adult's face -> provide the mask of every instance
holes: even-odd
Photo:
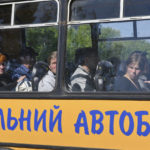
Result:
[[[57,60],[56,58],[52,58],[50,62],[50,63],[49,67],[51,71],[55,74],[56,74],[56,70]]]
[[[130,79],[135,80],[137,79],[141,72],[141,69],[140,69],[138,64],[129,64],[127,67],[127,72],[126,73]]]
[[[0,75],[4,74],[5,68],[5,67],[4,63],[0,63]]]
[[[94,71],[96,68],[98,61],[98,56],[95,54],[91,54],[91,55],[87,60],[87,66],[89,67],[90,71]]]

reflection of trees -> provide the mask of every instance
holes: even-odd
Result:
[[[55,1],[50,1],[52,2],[43,2],[39,3],[39,4],[35,13],[34,14],[35,19],[34,22],[40,22],[38,23],[45,22],[55,22],[57,17],[57,5]]]
[[[44,2],[28,3],[22,4],[18,4],[16,5],[15,16],[15,22],[16,24],[20,24],[37,23],[54,22],[56,21],[57,15],[57,3],[54,1],[50,1],[46,2],[48,1]]]
[[[114,56],[120,58],[122,60],[126,60],[130,53],[136,50],[144,51],[148,53],[148,58],[150,58],[150,51],[149,46],[150,48],[150,43],[144,40],[133,40],[123,41],[119,40],[121,41],[109,41],[99,42],[99,50],[101,59],[107,59]],[[103,28],[102,35],[101,33],[100,38],[105,39],[111,38],[120,37],[120,32],[119,30],[115,30],[111,28]]]
[[[69,60],[73,59],[75,54],[75,50],[78,48],[86,47],[90,47],[92,46],[91,37],[91,30],[89,25],[83,25],[79,26],[73,26],[72,28],[72,26],[68,28],[67,39],[67,57]]]
[[[96,11],[96,5],[94,4],[98,4],[97,0],[88,1],[86,0],[74,0],[73,2],[72,0],[71,7],[71,14],[72,12],[71,16],[71,20],[79,20],[92,19],[96,19],[97,16]]]
[[[150,60],[150,43],[145,40],[130,40],[126,41],[99,41],[98,52],[99,50],[99,55],[101,60],[103,59],[105,60],[109,58],[114,56],[120,58],[121,60],[125,60],[128,57],[130,53],[136,50],[146,51],[148,53],[148,57]],[[75,50],[76,49],[80,47],[87,47],[92,46],[91,38],[90,33],[91,35],[91,30],[89,25],[81,25],[79,26],[75,25],[77,26],[72,26],[68,28],[67,48],[67,57],[69,61],[73,59],[74,58]],[[102,28],[101,31],[101,35],[98,37],[101,39],[115,38],[119,38],[120,36],[120,32],[119,30],[115,30],[111,28]]]
[[[95,19],[110,18],[119,17],[119,8],[120,0],[72,0],[71,5],[71,18],[69,18],[73,21],[74,20],[84,20]]]
[[[34,48],[39,55],[38,55],[37,59],[40,60],[44,60],[44,62],[52,51],[57,50],[58,33],[58,31],[56,27],[42,27],[40,28],[32,28],[26,29],[26,36],[27,46],[30,46]]]

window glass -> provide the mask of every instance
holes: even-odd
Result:
[[[11,21],[11,10],[12,6],[10,5],[3,5],[5,6],[0,6],[0,25],[10,25]]]
[[[150,58],[150,39],[143,38],[134,36],[133,32],[139,32],[133,22],[118,22],[104,24],[106,23],[95,24],[95,28],[93,24],[76,25],[68,26],[67,54],[66,55],[66,76],[65,81],[69,92],[99,92],[103,91],[108,92],[138,92],[143,91],[145,92],[150,90],[150,68],[149,64]],[[148,29],[143,27],[144,31]],[[94,29],[97,27],[97,30]],[[90,35],[94,34],[95,36]],[[126,32],[129,31],[129,33]]]
[[[138,31],[137,36],[140,37],[150,37],[150,32],[149,28],[150,24],[150,20],[144,20],[142,21],[137,21],[137,29]]]
[[[42,92],[49,92],[55,89],[55,84],[56,67],[57,59],[57,52],[53,51],[57,51],[58,29],[57,27],[35,27],[31,28],[11,29],[4,30],[0,30],[0,52],[1,50],[0,57],[0,91],[5,91],[28,92],[37,91]],[[50,54],[53,54],[51,59],[49,58]],[[47,82],[50,78],[52,82]],[[7,85],[11,82],[10,86]]]
[[[120,0],[73,0],[71,4],[70,11],[70,21],[83,20],[100,19],[112,18],[116,18],[119,17],[120,5]]]
[[[145,16],[150,15],[150,1],[148,0],[125,0],[124,3],[124,17],[140,16]]]
[[[106,38],[108,37],[106,37],[109,32],[109,38],[113,38],[128,37],[133,37],[133,23],[131,22],[121,22],[119,23],[103,23],[99,24],[99,38],[101,39]],[[112,34],[112,35],[110,34],[111,32]]]
[[[57,3],[54,1],[46,1],[44,2],[40,2],[28,3],[20,4],[16,4],[15,9],[15,23],[16,25],[21,24],[30,24],[43,23],[56,22],[57,20]]]

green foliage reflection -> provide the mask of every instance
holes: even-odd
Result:
[[[37,60],[39,60],[46,61],[49,54],[53,51],[57,50],[58,33],[58,29],[55,27],[39,27],[41,28],[37,27],[39,28],[30,28],[26,29],[26,45],[29,46],[30,46],[35,49],[36,53],[37,51],[39,55],[37,56]]]

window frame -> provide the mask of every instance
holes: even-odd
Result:
[[[59,34],[58,39],[58,55],[57,57],[59,60],[57,64],[58,66],[57,68],[58,74],[56,77],[56,83],[55,90],[51,92],[12,92],[8,91],[4,92],[0,92],[0,99],[15,99],[22,100],[20,99],[32,100],[36,99],[41,100],[45,99],[50,100],[54,100],[63,99],[67,100],[71,99],[84,100],[112,100],[125,100],[129,101],[136,100],[144,100],[149,101],[150,99],[150,93],[145,92],[145,93],[141,92],[141,93],[118,92],[94,92],[96,93],[87,92],[83,93],[79,92],[75,92],[71,93],[66,90],[66,86],[64,84],[64,71],[65,65],[64,61],[65,56],[66,42],[67,29],[68,25],[78,24],[93,23],[99,23],[123,21],[138,20],[150,19],[150,15],[149,17],[126,18],[105,20],[97,20],[77,22],[69,22],[68,18],[69,14],[68,7],[69,9],[68,1],[68,0],[63,0],[65,1],[59,0],[60,1],[57,0],[59,5],[58,6],[59,13],[58,14],[58,21],[57,23],[52,25],[58,25],[58,30]],[[15,28],[34,27],[51,26],[51,24],[45,24],[41,23],[43,24],[26,25],[8,26],[0,26],[0,29],[11,29]],[[16,3],[22,3],[20,2],[12,2],[9,4]],[[1,3],[5,5],[10,3]],[[69,2],[71,2],[71,0],[69,0]],[[37,0],[40,1],[42,0]],[[62,39],[63,36],[63,41]]]
[[[120,18],[106,19],[95,19],[91,20],[79,21],[78,20],[74,21],[70,21],[70,12],[71,2],[74,0],[69,0],[68,5],[68,14],[67,19],[68,25],[77,24],[92,23],[97,23],[104,22],[102,23],[108,22],[112,22],[121,21],[119,22],[123,21],[136,20],[146,19],[150,19],[150,15],[148,16],[137,16],[127,17],[123,17],[124,7],[124,1],[126,0],[120,0]]]
[[[37,0],[31,1],[31,0],[29,1],[14,2],[4,3],[0,3],[0,6],[11,5],[12,5],[11,20],[11,24],[9,25],[2,25],[0,26],[0,30],[6,30],[26,28],[41,27],[53,27],[51,26],[57,27],[58,31],[58,35],[59,35],[59,28],[60,12],[60,4],[58,0],[52,0],[55,1],[57,4],[57,21],[52,23],[46,23],[32,24],[14,25],[14,18],[15,4],[19,4],[28,3],[28,2],[30,3],[48,1],[53,1],[51,0]],[[10,99],[16,98],[19,99],[38,99],[49,99],[51,97],[56,99],[57,95],[54,93],[58,92],[56,91],[57,87],[57,79],[56,82],[54,90],[51,92],[40,92],[36,91],[28,92],[22,92],[6,91],[0,91],[0,100],[1,98]],[[58,39],[57,40],[60,38],[58,36]],[[59,78],[58,76],[57,78]],[[9,93],[9,97],[8,95]],[[58,48],[58,45],[57,46]]]
[[[59,19],[59,10],[60,12],[59,7],[59,1],[57,0],[32,0],[32,1],[30,0],[29,1],[13,2],[4,3],[0,3],[0,6],[7,5],[12,5],[11,20],[11,24],[9,25],[0,25],[0,29],[9,29],[18,28],[33,27],[37,27],[50,26],[54,26],[58,25]],[[46,23],[30,24],[15,25],[14,23],[15,11],[15,5],[18,4],[32,3],[41,2],[49,2],[47,1],[51,2],[49,1],[55,1],[57,4],[57,20],[56,22]]]
[[[150,100],[150,92],[124,92],[110,91],[106,91],[88,92],[71,92],[67,89],[65,89],[65,93],[69,99],[69,97],[84,99],[93,99],[91,98],[98,100],[98,99],[105,100],[128,100],[126,101],[133,100]],[[120,18],[108,19],[100,19],[81,21],[71,21],[69,20],[70,16],[70,7],[72,0],[69,0],[68,4],[68,8],[67,23],[68,26],[72,25],[76,25],[100,23],[107,23],[120,22],[133,21],[133,22],[145,20],[150,20],[150,15],[148,16],[143,16],[127,17],[123,17],[123,12],[124,0],[120,0]],[[98,39],[100,40],[97,41],[112,41],[129,40],[139,40],[150,39],[150,35],[149,37],[137,37],[137,31],[135,31],[136,25],[135,23],[133,24],[134,28],[134,37],[120,38]]]

